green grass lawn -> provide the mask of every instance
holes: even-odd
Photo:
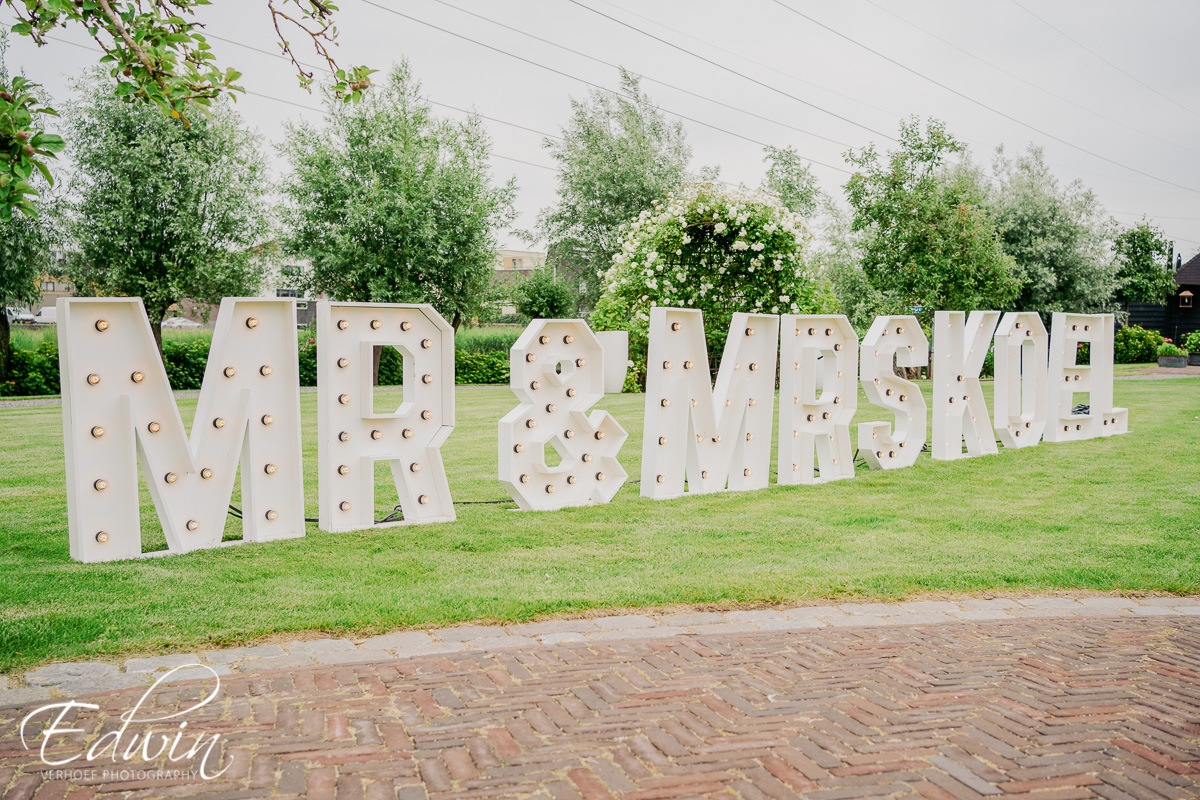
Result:
[[[127,562],[84,565],[69,560],[59,407],[0,408],[0,673],[53,659],[77,659],[231,645],[282,632],[319,630],[341,635],[477,620],[509,621],[589,609],[680,604],[734,604],[850,597],[896,599],[913,593],[1060,589],[1200,591],[1200,379],[1116,382],[1116,404],[1130,408],[1131,435],[1071,444],[1049,444],[956,462],[935,462],[923,454],[915,467],[886,473],[860,469],[856,479],[829,484],[653,501],[638,497],[643,395],[608,396],[603,403],[630,433],[621,458],[632,479],[611,504],[545,513],[517,513],[508,505],[459,505],[457,523],[328,535],[310,524],[307,538]],[[456,501],[505,499],[496,475],[496,422],[515,402],[507,387],[459,387],[457,427],[443,451]],[[315,394],[303,394],[308,517],[316,517]],[[147,549],[165,546],[152,505],[143,488],[143,521]],[[862,400],[856,422],[889,418]],[[196,401],[180,402],[187,422]],[[232,519],[226,536],[241,530]]]

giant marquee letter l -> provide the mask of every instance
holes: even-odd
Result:
[[[304,535],[298,368],[294,301],[226,298],[222,300],[189,442],[140,298],[60,298],[57,303],[71,557],[88,562],[133,558],[142,554],[136,462],[141,464],[171,553],[220,546],[240,455],[241,462],[244,541],[265,541]]]

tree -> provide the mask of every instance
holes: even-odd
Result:
[[[202,302],[218,302],[223,296],[251,294],[261,282],[263,268],[249,251],[269,236],[266,166],[255,135],[241,127],[239,117],[223,103],[216,106],[211,117],[195,120],[189,127],[146,106],[123,102],[101,75],[78,83],[81,98],[70,106],[67,118],[76,170],[75,195],[69,229],[77,251],[68,262],[68,273],[80,294],[142,297],[161,352],[161,324],[170,306],[186,298]]]
[[[386,82],[356,106],[333,104],[327,123],[319,126],[301,122],[289,127],[282,150],[293,170],[283,185],[287,231],[283,241],[285,251],[307,258],[312,266],[300,277],[304,288],[344,301],[430,302],[456,327],[479,312],[488,299],[495,262],[496,232],[514,219],[515,181],[493,186],[489,163],[490,141],[478,117],[471,115],[464,123],[436,119],[420,96],[420,85],[405,62],[393,68]]]
[[[900,146],[881,161],[873,146],[845,155],[848,162],[858,168],[845,187],[853,214],[851,230],[868,234],[862,242],[862,271],[869,283],[882,294],[883,304],[891,313],[913,313],[927,326],[936,310],[970,310],[1005,307],[1016,297],[1020,284],[1012,258],[1003,253],[995,226],[984,208],[985,198],[976,181],[962,171],[946,171],[948,157],[964,149],[936,119],[928,122],[923,136],[915,119],[901,125]]]
[[[1126,304],[1133,302],[1158,304],[1164,303],[1177,292],[1178,286],[1174,279],[1174,268],[1171,255],[1172,249],[1162,230],[1143,219],[1139,224],[1123,231],[1117,236],[1114,247],[1118,262],[1116,299]]]
[[[218,65],[202,31],[203,25],[193,17],[196,8],[210,4],[209,0],[0,0],[0,7],[10,10],[18,20],[11,28],[14,33],[30,37],[40,46],[47,45],[49,32],[61,27],[83,31],[105,51],[100,61],[115,82],[116,95],[128,101],[153,105],[189,126],[195,110],[207,114],[214,101],[224,93],[243,91],[236,83],[242,73]],[[0,84],[0,219],[7,219],[14,208],[30,214],[35,212],[29,197],[37,195],[28,179],[36,168],[50,182],[47,161],[64,146],[60,138],[39,129],[41,115],[55,115],[54,111],[36,98],[36,84],[20,77]],[[370,84],[367,67],[339,68],[330,51],[337,33],[332,21],[338,5],[327,0],[265,0],[283,53],[292,60],[303,86],[310,87],[315,75],[301,66],[283,30],[288,29],[305,33],[332,75],[331,93],[345,101],[357,101]]]
[[[1007,160],[999,149],[993,169],[999,185],[992,192],[988,207],[1000,230],[1004,251],[1015,259],[1023,289],[1009,307],[1024,311],[1089,313],[1110,310],[1117,287],[1117,262],[1112,249],[1116,223],[1106,214],[1093,193],[1077,180],[1062,186],[1045,163],[1041,149],[1032,146],[1014,160]]]
[[[593,91],[587,101],[572,101],[572,116],[558,141],[548,139],[543,143],[559,166],[557,204],[540,212],[536,237],[548,240],[550,253],[560,273],[582,281],[586,287],[584,303],[593,305],[601,292],[601,275],[611,266],[613,257],[619,250],[620,226],[635,219],[639,213],[684,183],[691,154],[682,123],[669,121],[640,88],[638,78],[622,69],[620,93]]]
[[[777,198],[763,193],[698,182],[685,185],[678,194],[670,194],[624,228],[621,247],[604,279],[604,292],[591,318],[594,326],[603,330],[629,330],[631,351],[639,367],[644,366],[650,311],[654,305],[702,309],[711,363],[716,365],[734,312],[805,313],[828,308],[828,298],[822,297],[802,256],[810,237],[800,218],[781,205]]]
[[[515,308],[518,313],[531,319],[551,319],[572,317],[576,313],[577,301],[575,294],[565,282],[558,279],[550,268],[540,267],[516,286],[514,293]]]
[[[806,218],[812,215],[817,209],[821,194],[811,167],[803,162],[798,152],[793,147],[781,148],[766,146],[764,150],[764,161],[769,165],[761,187],[764,192],[775,195],[785,207],[794,213]]]

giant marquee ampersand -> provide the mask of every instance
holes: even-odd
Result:
[[[916,383],[896,376],[892,363],[904,367],[922,367],[928,364],[928,340],[915,316],[877,316],[862,342],[860,380],[868,400],[874,405],[893,410],[894,432],[888,422],[865,422],[858,425],[858,447],[870,468],[894,469],[912,466],[926,440],[927,422],[927,405]]]
[[[440,449],[454,428],[454,330],[431,305],[320,302],[317,306],[319,523],[322,530],[340,532],[407,524],[454,520],[455,513]],[[373,364],[375,347],[394,347],[403,358],[403,401],[393,413],[374,412]],[[375,462],[389,463],[404,519],[385,523],[375,522]]]
[[[932,458],[936,460],[952,460],[998,453],[990,416],[979,378],[995,330],[1000,318],[999,312],[976,310],[967,315],[960,311],[937,311],[934,316],[933,369],[933,428],[930,446]]]
[[[858,406],[857,376],[858,338],[845,315],[783,315],[781,324],[780,403],[777,480],[780,485],[811,484],[855,477],[853,446],[849,427]]]
[[[734,313],[715,385],[711,385],[702,311],[658,307],[651,309],[642,459],[641,495],[657,499],[676,497],[686,493],[697,493],[764,488],[768,485],[770,464],[776,364],[779,342],[779,319],[778,315]]]
[[[59,298],[57,308],[66,464],[70,552],[75,560],[94,562],[141,557],[142,551],[138,493],[138,462],[145,476],[171,553],[220,546],[240,457],[242,482],[243,540],[260,542],[305,535],[295,306],[292,300],[226,298],[222,301],[189,440],[177,407],[140,298]]]
[[[616,458],[628,434],[607,411],[586,412],[603,397],[604,370],[603,352],[596,336],[583,320],[533,320],[510,350],[510,387],[521,403],[499,421],[499,479],[522,510],[550,510],[593,503],[608,503],[624,483],[628,475]],[[553,467],[547,463],[546,449],[554,450],[561,461]]]

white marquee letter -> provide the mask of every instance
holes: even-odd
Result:
[[[997,311],[977,311],[967,316],[962,311],[936,311],[934,323],[933,394],[933,424],[931,455],[935,460],[951,460],[999,453],[979,378],[1000,315]],[[965,439],[966,453],[962,450]]]
[[[499,422],[499,478],[522,510],[548,510],[610,501],[626,480],[627,474],[616,458],[628,434],[606,411],[586,412],[603,397],[604,379],[603,351],[598,339],[583,320],[533,320],[510,351],[510,387],[521,403]],[[545,456],[547,446],[553,447],[562,461],[556,466],[548,466]]]
[[[893,469],[912,466],[925,442],[927,427],[927,405],[916,384],[896,376],[893,367],[893,356],[896,365],[906,367],[925,367],[928,362],[928,341],[915,316],[878,316],[861,343],[861,382],[869,402],[874,405],[893,410],[895,431],[891,434],[888,422],[859,423],[858,447],[870,468]]]
[[[777,473],[779,485],[811,484],[854,477],[853,445],[849,427],[858,405],[857,377],[858,337],[844,315],[809,316],[783,315],[781,325],[780,412]],[[818,398],[818,370],[821,390]]]
[[[1046,428],[1048,416],[1046,391],[1048,348],[1048,336],[1039,314],[1030,312],[1010,312],[1005,314],[994,336],[994,429],[1006,448],[1032,447],[1038,444]]]
[[[711,387],[702,311],[658,307],[651,309],[642,464],[641,495],[657,499],[684,495],[686,478],[689,493],[707,493],[725,490],[747,490],[767,487],[769,475],[776,365],[779,340],[779,318],[774,315],[734,313],[715,387]]]
[[[1128,432],[1128,410],[1113,407],[1113,369],[1114,319],[1112,315],[1084,315],[1055,312],[1052,318],[1052,329],[1047,386],[1050,421],[1043,434],[1046,442],[1074,441]],[[1077,345],[1081,342],[1090,342],[1090,366],[1076,366]],[[1077,393],[1088,393],[1089,414],[1073,414],[1075,403],[1072,395]]]
[[[320,302],[317,306],[319,515],[321,530],[341,532],[405,524],[452,521],[455,513],[439,448],[454,429],[454,331],[431,305],[421,305]],[[373,411],[373,358],[375,346],[392,346],[403,355],[403,402],[394,413],[378,414]],[[389,461],[404,519],[396,522],[375,523],[375,461]]]
[[[226,298],[221,304],[190,437],[186,434],[140,298],[59,299],[57,303],[71,557],[90,562],[140,557],[142,552],[136,463],[141,463],[171,553],[220,546],[240,455],[244,541],[264,541],[305,535],[295,312],[294,301]]]

